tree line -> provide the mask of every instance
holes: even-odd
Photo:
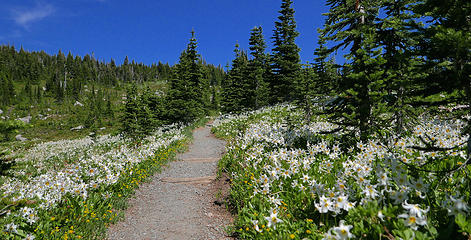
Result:
[[[131,60],[126,56],[122,64],[118,66],[113,58],[108,62],[98,60],[92,55],[87,54],[83,57],[76,55],[75,57],[70,51],[66,56],[61,50],[55,55],[49,55],[43,51],[37,52],[30,52],[26,51],[21,47],[18,52],[14,46],[4,45],[0,47],[0,105],[6,106],[21,102],[24,97],[34,102],[45,94],[54,98],[59,102],[67,98],[78,100],[84,92],[86,85],[93,85],[117,88],[123,87],[130,83],[140,84],[152,81],[167,81],[172,77],[173,71],[173,67],[166,63],[159,62],[148,65]],[[203,64],[212,78],[222,78],[224,72],[221,67],[216,66],[205,63]],[[21,86],[20,90],[14,86]]]
[[[122,64],[118,65],[112,58],[109,62],[96,60],[93,55],[75,56],[69,52],[66,57],[61,50],[55,55],[49,55],[43,51],[37,52],[28,52],[22,48],[18,51],[12,46],[5,45],[0,47],[0,109],[4,115],[1,121],[9,126],[13,124],[22,124],[14,119],[26,115],[38,114],[49,115],[52,107],[54,113],[63,116],[64,123],[41,123],[41,126],[55,125],[73,127],[80,125],[93,131],[104,126],[118,126],[119,130],[131,136],[144,136],[158,126],[182,121],[187,122],[207,114],[209,110],[218,108],[219,94],[219,87],[225,75],[223,67],[206,63],[199,55],[192,54],[192,58],[198,57],[191,69],[198,72],[195,76],[197,81],[204,78],[206,85],[196,91],[193,87],[184,89],[184,95],[190,93],[197,93],[202,96],[204,89],[204,109],[202,99],[199,105],[191,105],[192,101],[170,101],[171,96],[179,98],[177,78],[189,69],[181,63],[172,66],[167,63],[160,62],[148,65],[131,60],[126,56]],[[193,100],[198,98],[195,94],[188,98]],[[190,110],[183,109],[187,102]],[[35,115],[34,119],[42,118]],[[33,106],[35,111],[31,113]]]

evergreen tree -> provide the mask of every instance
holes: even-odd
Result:
[[[106,113],[105,111],[106,116],[110,118],[111,119],[113,119],[115,115],[114,116],[114,112],[112,104],[110,97],[111,96],[108,96],[106,102]]]
[[[200,86],[199,86],[201,90],[201,99],[202,109],[204,110],[204,114],[207,115],[209,114],[209,111],[211,107],[211,94],[212,96],[211,88],[210,69],[208,68],[206,63],[202,61],[199,62],[200,66],[202,75],[201,76]]]
[[[345,56],[349,61],[343,68],[343,74],[339,91],[343,108],[333,110],[331,120],[347,128],[352,127],[359,132],[361,140],[366,140],[373,131],[383,129],[382,123],[386,123],[386,119],[378,119],[386,110],[383,100],[385,93],[385,84],[382,78],[384,72],[381,67],[385,60],[381,57],[381,51],[376,44],[378,41],[376,34],[375,19],[378,15],[380,2],[372,0],[359,0],[355,1],[333,0],[328,0],[327,3],[330,8],[326,22],[325,27],[321,32],[324,38],[334,42],[334,46],[330,48],[328,52],[333,52],[342,47],[350,47],[349,53]]]
[[[251,98],[250,103],[247,107],[251,109],[258,108],[264,106],[268,104],[269,97],[268,88],[268,83],[264,80],[269,78],[271,76],[269,74],[270,68],[268,60],[268,56],[265,52],[266,46],[265,41],[263,35],[263,31],[261,25],[252,29],[249,41],[250,48],[250,53],[252,57],[248,64],[248,78],[251,82],[251,88],[254,90],[249,93],[255,96]]]
[[[199,54],[196,49],[197,47],[197,42],[195,37],[195,33],[192,29],[191,35],[192,34],[187,50],[187,55],[189,63],[188,73],[188,79],[193,92],[193,96],[196,101],[195,108],[195,117],[202,117],[205,112],[204,106],[206,105],[205,100],[205,96],[209,90],[207,81],[202,77],[203,74],[202,69],[202,65],[200,64],[201,58]]]
[[[300,63],[299,48],[294,41],[299,34],[296,29],[296,23],[294,17],[294,10],[291,6],[292,2],[291,0],[282,0],[281,9],[279,12],[281,14],[278,18],[279,21],[275,22],[275,29],[273,33],[273,43],[274,47],[272,50],[272,69],[273,75],[270,81],[270,87],[273,94],[272,102],[280,102],[294,100],[295,96],[295,85],[300,68]]]
[[[192,31],[192,36],[186,50],[181,53],[179,62],[175,67],[175,76],[171,80],[169,85],[168,100],[169,108],[168,113],[168,119],[174,122],[182,121],[185,122],[190,122],[204,115],[204,106],[203,91],[206,91],[210,89],[203,89],[201,64],[199,64],[200,56],[196,50],[197,44],[194,31]]]
[[[446,104],[446,103],[471,105],[471,6],[471,2],[466,0],[445,0],[441,1],[433,0],[424,0],[414,10],[420,14],[430,16],[431,20],[429,26],[423,30],[421,36],[423,40],[421,44],[422,53],[426,60],[425,71],[431,73],[424,80],[423,84],[424,88],[423,92],[425,96],[442,92],[454,93],[447,98],[432,104]],[[462,117],[468,121],[468,125],[463,132],[471,136],[471,119],[466,117]],[[467,116],[471,112],[471,108],[467,107],[466,112],[458,113],[462,116]],[[471,137],[470,137],[467,144],[468,150],[468,157],[471,152]]]
[[[320,34],[318,41],[318,47],[315,49],[314,54],[315,56],[313,65],[314,71],[317,76],[312,84],[315,91],[311,95],[318,97],[326,96],[330,96],[337,93],[336,91],[339,89],[339,76],[337,72],[337,68],[333,62],[333,59],[328,59],[330,55],[329,50],[326,46],[326,39]]]
[[[41,103],[42,99],[42,95],[40,86],[38,86],[36,87],[36,91],[35,95],[36,97],[36,101],[39,105]]]
[[[90,128],[96,128],[95,123],[98,117],[98,110],[96,107],[97,103],[97,97],[95,91],[95,87],[96,86],[92,85],[90,93],[88,95],[86,105],[87,112],[87,116],[84,122],[85,127]]]
[[[137,133],[141,136],[145,136],[151,134],[154,130],[160,124],[155,114],[157,113],[155,108],[156,102],[156,96],[151,92],[150,88],[147,87],[144,91],[138,98],[139,104],[137,114],[138,126]]]
[[[10,77],[6,76],[8,75],[2,71],[0,71],[0,100],[2,105],[10,105],[15,95],[15,91],[14,88],[13,83]]]
[[[423,51],[421,53],[427,60],[423,71],[427,71],[431,74],[423,82],[425,88],[423,92],[425,96],[445,91],[450,93],[457,90],[464,92],[465,99],[459,99],[466,104],[471,98],[471,88],[470,84],[471,64],[471,54],[469,51],[471,44],[471,39],[470,35],[471,27],[471,2],[463,0],[451,0],[437,1],[428,0],[422,2],[419,6],[414,9],[417,13],[431,17],[430,25],[423,30],[421,37],[423,40],[420,47]],[[456,102],[457,99],[450,99],[441,103],[452,102]]]
[[[26,83],[24,89],[24,94],[28,99],[31,102],[33,99],[33,94],[32,90],[33,91],[32,87],[31,82],[28,78],[26,81]]]
[[[138,117],[139,113],[139,101],[138,96],[137,87],[134,82],[126,91],[126,100],[124,104],[124,112],[121,119],[121,130],[126,136],[134,138],[138,138],[139,136],[140,130]]]
[[[377,35],[378,43],[383,49],[382,55],[385,61],[382,67],[384,71],[383,79],[386,83],[386,87],[388,92],[386,99],[391,108],[390,110],[394,113],[394,120],[397,134],[403,132],[406,119],[413,119],[413,109],[410,104],[410,100],[418,89],[416,82],[419,79],[424,77],[418,67],[422,64],[421,59],[415,56],[418,43],[418,36],[415,30],[420,26],[415,20],[419,16],[413,13],[412,9],[418,0],[382,0],[381,5],[382,10],[386,16],[378,19],[378,25]]]
[[[219,85],[212,85],[211,87],[211,91],[210,108],[211,110],[215,110],[215,111],[220,109],[221,99],[220,89]]]
[[[132,65],[129,65],[129,60],[127,55],[124,60],[123,65],[121,67],[121,72],[122,78],[124,82],[128,82],[132,81],[131,71]]]
[[[250,100],[247,98],[250,97],[243,92],[248,89],[243,85],[246,81],[248,61],[247,54],[239,49],[239,45],[236,43],[234,52],[235,54],[235,58],[232,62],[232,66],[225,78],[222,88],[222,110],[225,112],[238,112],[242,111]]]
[[[6,89],[5,96],[9,96],[9,103],[10,105],[13,101],[15,97],[16,93],[15,94],[15,89],[13,83],[13,81],[11,77],[8,77],[6,84],[5,91]]]
[[[318,42],[319,47],[315,49],[314,54],[315,56],[313,64],[306,63],[301,71],[299,84],[297,84],[299,97],[298,103],[304,110],[306,123],[309,123],[313,114],[313,105],[317,102],[321,102],[327,97],[337,94],[339,77],[337,73],[332,59],[327,61],[329,55],[327,47],[325,46],[326,42],[324,38],[320,35]]]
[[[53,85],[54,95],[55,99],[60,102],[64,100],[65,95],[64,90],[62,86],[62,82],[63,83],[60,78],[59,73],[57,73],[52,76],[52,80],[50,81]]]

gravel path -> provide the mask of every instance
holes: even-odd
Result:
[[[135,196],[130,201],[130,206],[125,213],[125,220],[117,223],[109,228],[108,235],[109,240],[122,239],[186,239],[227,239],[224,229],[230,221],[225,213],[214,204],[215,194],[217,161],[224,152],[225,142],[214,137],[210,132],[210,127],[196,129],[193,133],[194,139],[187,152],[177,156],[177,161],[172,162],[159,174],[155,175],[150,183],[143,184],[136,192]]]

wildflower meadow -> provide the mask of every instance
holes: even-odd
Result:
[[[468,136],[460,134],[464,123],[460,120],[442,119],[438,117],[423,117],[414,122],[407,134],[395,134],[374,136],[366,142],[359,141],[348,145],[344,144],[344,133],[334,124],[325,121],[321,115],[309,123],[305,123],[302,111],[290,105],[280,105],[238,115],[221,116],[214,124],[213,131],[218,136],[227,138],[230,142],[227,148],[227,153],[220,162],[220,170],[230,174],[231,188],[229,205],[237,216],[232,230],[237,237],[244,239],[468,239],[471,235],[471,223],[469,203],[471,186],[469,174],[470,166],[466,164],[467,155],[465,146]]]
[[[16,158],[16,165],[8,170],[1,179],[2,183],[0,190],[2,197],[0,215],[1,239],[89,239],[104,238],[108,224],[116,222],[121,216],[120,210],[126,208],[126,200],[133,192],[136,187],[159,169],[166,162],[173,159],[176,153],[184,148],[189,137],[186,133],[185,126],[174,125],[160,128],[138,143],[120,136],[106,135],[94,138],[90,137],[71,140],[64,140],[40,143],[27,150],[19,150],[11,154]]]

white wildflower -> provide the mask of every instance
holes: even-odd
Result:
[[[340,239],[341,240],[353,238],[355,236],[349,231],[354,227],[351,225],[345,225],[343,220],[340,221],[340,226],[332,228],[337,237],[336,239]]]

